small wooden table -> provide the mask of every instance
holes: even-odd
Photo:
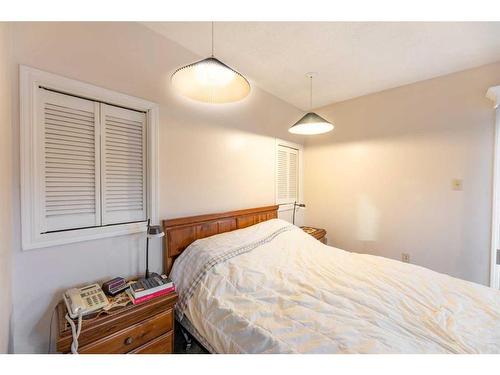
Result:
[[[302,226],[301,228],[305,233],[309,234],[318,240],[325,244],[326,244],[326,235],[327,233],[325,229],[319,228],[310,227],[306,226]]]
[[[174,292],[167,295],[155,298],[149,301],[136,305],[130,304],[123,307],[118,307],[107,312],[102,312],[84,317],[79,342],[78,352],[82,354],[102,354],[125,353],[156,354],[168,354],[173,352],[174,334],[174,317],[173,308],[179,296]],[[62,300],[57,306],[58,320],[58,329],[56,343],[57,352],[69,353],[72,341],[71,329],[65,318],[67,311],[66,306]]]

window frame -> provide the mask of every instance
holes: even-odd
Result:
[[[71,230],[41,234],[39,229],[40,211],[40,170],[36,151],[39,147],[40,133],[37,125],[38,113],[36,105],[39,86],[68,94],[127,108],[146,112],[147,122],[147,170],[147,215],[155,225],[159,223],[159,115],[159,107],[156,103],[103,88],[90,84],[33,68],[28,66],[20,65],[20,167],[21,171],[20,180],[22,249],[27,250],[124,235],[142,232],[146,231],[146,222],[113,225]]]
[[[278,191],[277,158],[278,150],[279,146],[283,146],[291,148],[298,150],[298,156],[299,160],[298,167],[298,192],[297,203],[303,203],[304,199],[304,146],[300,144],[287,141],[282,139],[276,138],[275,143],[275,163],[274,161],[275,169],[275,203],[279,205],[278,212],[282,212],[289,211],[293,210],[293,203],[278,203]]]

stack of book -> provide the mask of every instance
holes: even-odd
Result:
[[[134,304],[139,304],[150,300],[157,297],[165,295],[171,293],[175,290],[175,286],[172,280],[165,275],[152,274],[152,276],[146,279],[140,279],[136,282],[130,285],[130,287],[127,291],[127,293]]]

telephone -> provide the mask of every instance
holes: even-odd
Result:
[[[92,284],[79,289],[75,288],[69,289],[62,295],[68,311],[65,317],[70,326],[72,331],[73,341],[71,347],[71,352],[78,355],[78,338],[81,332],[82,320],[82,316],[89,314],[102,308],[108,305],[109,303],[104,293],[98,284]],[[78,323],[76,326],[72,319],[74,319],[78,317]]]
[[[76,288],[69,289],[62,295],[67,307],[69,316],[74,319],[80,315],[84,316],[100,309],[108,305],[109,303],[107,298],[98,284],[91,284],[80,289]]]

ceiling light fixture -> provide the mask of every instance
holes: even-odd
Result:
[[[334,125],[323,118],[317,114],[313,112],[309,112],[302,117],[302,118],[289,128],[289,132],[294,134],[307,135],[314,135],[326,133],[334,129]],[[312,107],[312,78],[317,74],[312,72],[305,75],[310,79],[310,110]]]
[[[249,93],[251,88],[247,79],[242,75],[219,60],[214,57],[214,22],[212,22],[212,48],[211,57],[202,60],[177,69],[172,75],[171,81],[175,89],[183,95],[198,101],[210,103],[228,103],[238,101],[246,97]]]

